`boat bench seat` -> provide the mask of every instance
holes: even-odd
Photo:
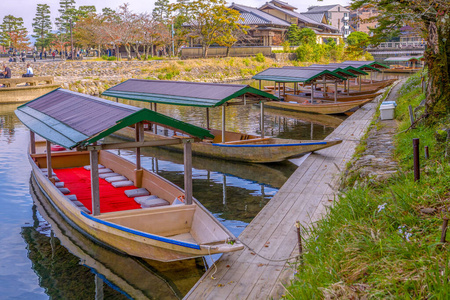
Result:
[[[78,202],[76,195],[66,195],[66,199],[67,198],[74,204],[82,211],[88,214],[91,214],[91,211],[84,206],[79,200]]]
[[[113,187],[118,188],[118,187],[122,187],[133,186],[134,185],[133,181],[129,180],[125,180],[123,181],[116,181],[111,183]]]
[[[89,171],[91,168],[91,166],[90,165],[86,165],[85,167],[84,165],[84,169]],[[100,164],[98,164],[98,169],[105,169],[106,167]]]
[[[131,198],[143,196],[149,196],[150,194],[148,190],[144,188],[137,188],[139,189],[126,190],[125,193],[127,197]]]
[[[128,181],[129,179],[127,177],[120,175],[116,176],[113,176],[104,178],[107,182],[111,183],[121,181]]]
[[[150,195],[152,196],[147,196],[135,197],[134,200],[139,204],[141,204],[141,208],[149,208],[163,206],[167,206],[171,204],[169,202],[154,195]]]

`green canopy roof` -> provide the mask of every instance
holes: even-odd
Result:
[[[300,67],[290,66],[285,66],[282,68],[288,69],[309,70],[307,69],[314,70],[327,70],[332,72],[336,74],[346,78],[348,77],[352,77],[354,78],[358,76],[356,75],[355,75],[347,70],[341,68],[322,66],[323,65],[319,66]]]
[[[125,127],[144,121],[155,123],[164,127],[173,128],[190,136],[202,139],[207,137],[214,138],[212,134],[207,130],[172,118],[147,109],[121,104],[87,95],[61,89],[58,89],[18,107],[15,113],[22,123],[32,131],[55,144],[57,144],[69,149],[89,145]]]
[[[282,68],[269,68],[255,75],[252,79],[259,80],[264,80],[278,82],[303,82],[307,83],[325,79],[336,80],[345,80],[347,79],[337,74],[327,70],[313,69]]]
[[[223,105],[227,102],[234,99],[245,96],[249,99],[255,99],[260,100],[263,98],[278,100],[276,96],[252,87],[248,85],[209,83],[174,81],[152,80],[130,79],[107,90],[101,95],[112,97],[165,104],[187,106],[210,107],[215,107]]]

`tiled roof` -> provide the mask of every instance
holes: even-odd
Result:
[[[334,4],[336,5],[318,6],[313,6],[308,9],[308,13],[312,13],[327,12],[338,6],[341,6],[338,4]],[[349,12],[349,10],[342,6],[341,7],[341,12]]]
[[[322,22],[324,15],[324,13],[311,13],[308,12],[304,13],[300,13],[304,16],[306,16],[306,17],[311,19],[319,23],[323,23]]]
[[[291,5],[286,2],[278,0],[273,0],[269,2],[273,3],[277,3],[283,6],[288,7],[293,9],[297,9],[298,8]]]
[[[241,16],[244,20],[243,24],[247,25],[266,24],[285,26],[289,27],[291,24],[288,22],[269,14],[262,11],[256,8],[242,5],[233,3],[230,8],[234,9],[240,12]]]

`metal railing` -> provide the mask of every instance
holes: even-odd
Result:
[[[369,46],[368,49],[408,49],[412,48],[425,49],[427,43],[423,42],[415,41],[417,42],[383,42],[376,46]]]

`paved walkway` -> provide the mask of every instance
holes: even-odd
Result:
[[[340,171],[345,169],[347,162],[351,159],[356,147],[373,118],[377,104],[372,102],[361,108],[346,120],[329,135],[328,139],[339,138],[344,140],[342,144],[312,153],[294,173],[271,200],[246,228],[238,238],[263,256],[269,258],[273,261],[265,260],[246,249],[242,251],[223,255],[216,264],[217,268],[210,268],[188,294],[184,299],[278,299],[284,292],[284,287],[293,277],[294,269],[286,265],[284,261],[274,261],[280,259],[298,255],[297,237],[294,225],[298,219],[305,228],[322,217],[327,208],[335,199]]]

